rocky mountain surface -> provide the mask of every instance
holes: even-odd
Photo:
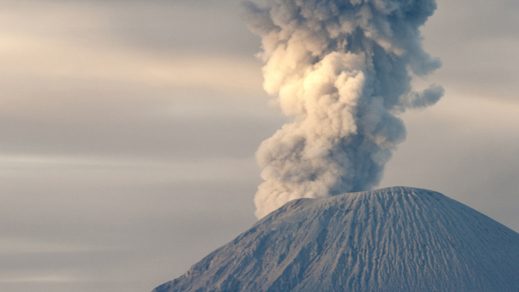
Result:
[[[434,191],[404,187],[393,187],[371,191],[354,193],[318,199],[301,199],[290,202],[267,216],[231,242],[215,251],[196,264],[182,276],[155,288],[152,292],[264,292],[370,291],[417,291],[496,292],[519,291],[519,234],[471,208]]]

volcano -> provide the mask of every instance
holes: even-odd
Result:
[[[291,291],[304,292],[337,291],[421,291],[492,292],[519,291],[519,234],[488,217],[468,207],[437,192],[422,189],[403,187],[393,187],[371,191],[352,193],[317,199],[301,199],[292,201],[265,217],[251,228],[226,245],[218,249],[193,266],[187,273],[154,289],[153,292],[257,292],[280,292]]]

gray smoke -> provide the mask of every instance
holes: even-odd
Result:
[[[264,88],[269,94],[278,97],[275,101],[290,121],[260,145],[257,155],[258,162],[263,169],[261,175],[264,181],[259,187],[255,199],[257,217],[261,218],[290,200],[301,198],[311,198],[337,195],[345,192],[369,190],[380,182],[385,164],[389,160],[396,145],[405,139],[406,134],[404,125],[397,115],[409,108],[420,108],[429,106],[437,102],[443,94],[443,88],[435,84],[422,92],[414,92],[410,84],[413,76],[424,76],[441,66],[440,60],[433,59],[422,49],[419,28],[436,9],[435,0],[267,0],[267,7],[260,7],[252,3],[245,4],[251,30],[262,37],[262,51],[260,55],[264,62]]]

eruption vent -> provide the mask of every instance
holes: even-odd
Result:
[[[263,51],[260,55],[264,61],[264,88],[270,94],[278,97],[276,101],[284,114],[290,117],[290,121],[260,145],[257,155],[258,162],[263,169],[261,176],[265,180],[259,187],[255,199],[257,217],[262,217],[293,199],[333,196],[347,192],[368,190],[377,185],[381,178],[384,166],[396,145],[405,139],[405,128],[401,120],[395,116],[408,108],[425,107],[436,103],[444,93],[440,86],[433,85],[422,92],[413,92],[410,83],[413,76],[424,76],[441,66],[440,61],[432,58],[422,50],[419,28],[436,9],[435,0],[267,0],[268,6],[263,8],[251,3],[246,4],[251,30],[262,37]]]

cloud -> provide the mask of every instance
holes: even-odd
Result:
[[[259,186],[255,199],[257,210],[256,215],[260,218],[293,199],[321,197],[371,189],[379,183],[386,162],[390,159],[392,150],[405,139],[406,132],[402,122],[395,114],[409,108],[421,108],[435,104],[444,93],[443,89],[436,85],[415,93],[411,87],[412,77],[424,77],[441,66],[441,62],[428,54],[422,49],[419,29],[436,8],[436,1],[324,1],[271,1],[263,8],[251,3],[246,4],[246,11],[250,29],[261,36],[263,50],[260,54],[264,62],[264,88],[269,94],[277,97],[276,101],[284,114],[293,119],[261,144],[257,152],[257,160],[263,170],[261,175],[265,182]]]
[[[261,77],[257,72],[257,64],[237,57],[217,56],[182,55],[170,56],[152,56],[136,51],[132,52],[109,44],[101,45],[97,43],[88,45],[49,38],[0,34],[0,42],[4,43],[0,50],[0,64],[2,68],[1,75],[20,76],[20,84],[25,76],[43,76],[56,79],[71,78],[87,80],[100,80],[136,82],[158,86],[205,87],[221,91],[232,92],[259,92],[257,85]]]
[[[197,33],[191,39],[205,38],[213,30],[226,31],[227,24],[212,23],[211,30],[199,34],[204,27],[179,29],[174,23],[164,22],[178,14],[183,16],[179,23],[190,24],[189,15],[200,17],[212,11],[224,12],[212,3],[201,10],[187,3],[173,4],[159,1],[144,5],[138,3],[75,1],[59,4],[54,1],[31,2],[23,1],[9,4],[2,14],[0,33],[0,76],[3,94],[0,98],[0,131],[4,138],[2,154],[38,156],[110,156],[161,159],[190,159],[194,157],[251,156],[261,138],[251,137],[251,133],[267,133],[279,124],[279,118],[265,110],[258,110],[264,103],[259,62],[252,57],[246,58],[241,54],[215,52],[202,43],[200,52],[183,43],[190,33]],[[153,41],[139,46],[140,41],[129,42],[127,38],[140,29],[129,24],[134,18],[141,19],[142,28],[158,34],[163,26],[173,31],[185,32],[169,50],[156,49]],[[238,50],[244,50],[238,45],[232,44]],[[169,37],[166,31],[162,38]],[[226,18],[219,16],[218,21]]]
[[[160,86],[175,86],[206,87],[215,90],[245,93],[258,92],[261,75],[257,70],[258,63],[231,50],[208,50],[207,46],[214,43],[214,31],[230,33],[229,38],[246,29],[242,26],[236,33],[231,27],[238,27],[234,22],[230,23],[222,20],[223,10],[205,5],[206,9],[212,8],[220,17],[212,19],[213,23],[205,23],[193,31],[191,18],[208,14],[203,10],[181,3],[152,2],[144,4],[137,2],[107,2],[74,1],[58,5],[53,1],[17,1],[9,4],[2,12],[0,35],[0,63],[3,75],[25,77],[33,75],[51,77],[58,79],[67,78],[92,79],[139,82]],[[169,40],[168,50],[157,49],[163,39]],[[228,41],[229,48],[244,48]],[[206,39],[201,43],[188,43]]]

